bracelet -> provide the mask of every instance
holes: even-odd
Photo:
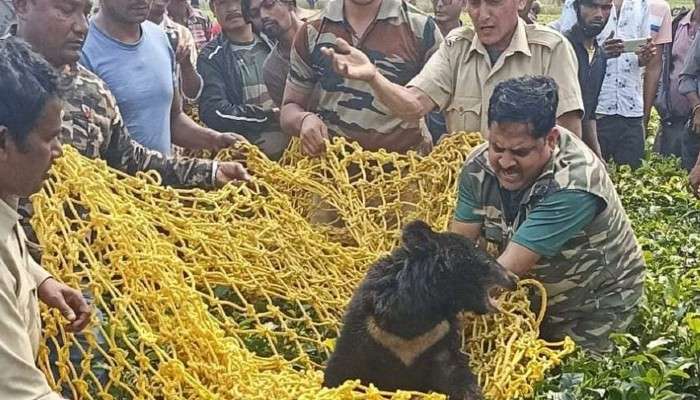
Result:
[[[300,123],[299,128],[299,130],[300,132],[303,126],[303,123],[306,118],[312,115],[316,115],[315,114],[311,112],[307,112],[301,120]]]
[[[217,175],[219,165],[218,161],[214,160],[212,163],[211,176],[211,181],[212,187],[216,187],[217,183],[216,175]]]
[[[696,113],[700,108],[700,104],[698,104],[694,106],[692,110],[691,115],[692,116],[694,117]]]

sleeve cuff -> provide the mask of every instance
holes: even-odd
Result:
[[[37,288],[48,279],[53,276],[49,273],[41,266],[30,256],[28,256],[29,264],[29,272],[35,282]]]
[[[409,87],[414,87],[420,90],[430,98],[437,106],[440,111],[442,111],[446,108],[451,96],[448,92],[436,85],[434,83],[429,77],[424,77],[421,73],[412,79],[406,86]]]
[[[552,257],[556,255],[556,252],[552,252],[551,250],[547,249],[542,246],[539,246],[526,240],[522,237],[514,236],[511,241],[518,244],[543,257]]]
[[[557,111],[557,118],[564,114],[568,112],[575,111],[579,111],[584,112],[584,107],[581,98],[576,96],[573,96],[562,99],[559,99],[559,103]]]
[[[455,216],[453,216],[454,221],[462,223],[483,223],[483,218],[480,218],[476,217],[472,218],[466,217],[468,218],[462,218]]]

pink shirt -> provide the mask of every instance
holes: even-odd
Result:
[[[683,69],[685,59],[698,30],[698,25],[695,23],[691,23],[691,19],[693,12],[691,10],[679,21],[672,49],[670,78],[669,99],[671,109],[674,115],[689,115],[691,110],[687,98],[679,92],[679,76]]]
[[[670,6],[665,0],[650,0],[649,5],[650,36],[656,45],[671,43],[672,39],[672,18]]]

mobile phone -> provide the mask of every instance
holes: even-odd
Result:
[[[633,39],[623,40],[623,44],[624,48],[623,53],[631,52],[635,52],[636,51],[645,44],[647,43],[647,38],[636,38],[638,39]]]

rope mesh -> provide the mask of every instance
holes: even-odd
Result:
[[[43,265],[59,279],[91,296],[98,315],[82,338],[63,331],[61,315],[43,307],[44,339],[38,362],[53,387],[75,399],[375,399],[444,398],[440,394],[388,393],[350,381],[335,389],[322,388],[322,366],[333,348],[345,306],[369,265],[397,245],[402,224],[419,217],[441,231],[447,228],[455,203],[458,174],[467,155],[480,140],[479,135],[462,133],[447,137],[428,157],[365,151],[340,139],[333,140],[323,158],[302,158],[299,143],[294,141],[280,163],[271,162],[253,146],[225,150],[216,156],[222,160],[243,160],[256,177],[248,186],[229,185],[217,191],[183,190],[162,187],[157,173],[142,173],[133,178],[107,167],[103,161],[84,158],[67,146],[42,191],[33,197],[35,212],[32,222],[43,247]],[[574,350],[573,342],[547,343],[536,338],[543,311],[530,312],[527,290],[543,290],[536,281],[522,281],[519,290],[501,296],[501,314],[480,317],[464,316],[467,340],[464,345],[487,398],[496,400],[533,395],[532,385],[543,378],[545,372]],[[49,362],[49,351],[56,351],[58,362]]]

